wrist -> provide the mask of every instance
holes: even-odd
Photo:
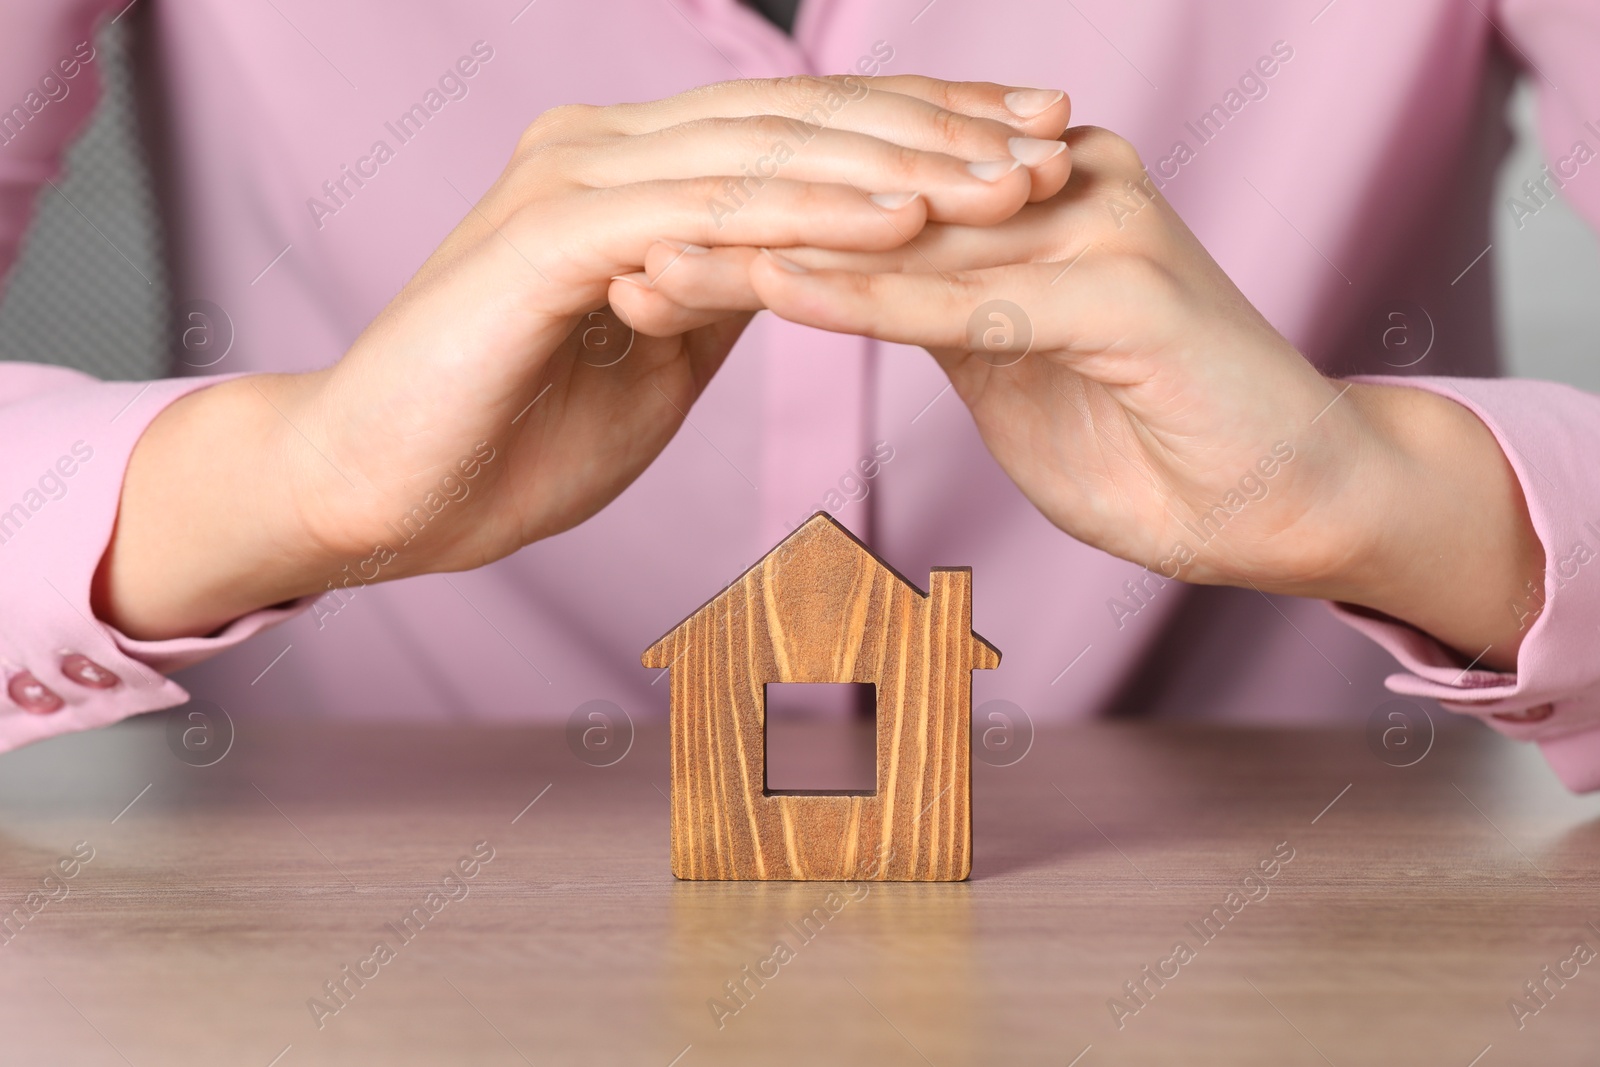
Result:
[[[296,598],[319,589],[328,569],[325,550],[310,533],[296,488],[309,478],[300,454],[309,451],[290,422],[303,407],[312,375],[271,375],[231,379],[181,397],[153,419],[130,455],[114,530],[94,580],[92,599],[96,615],[135,639],[156,640],[209,634],[248,612]]]
[[[1339,563],[1284,591],[1367,607],[1417,627],[1484,668],[1513,670],[1526,626],[1512,606],[1525,597],[1528,580],[1542,585],[1544,555],[1516,476],[1490,429],[1465,406],[1427,390],[1401,385],[1352,384],[1340,418],[1356,429],[1344,486],[1329,511],[1350,547]]]

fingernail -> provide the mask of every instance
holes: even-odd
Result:
[[[875,204],[887,210],[897,210],[910,204],[921,195],[916,192],[905,192],[901,193],[878,193],[870,195],[869,199]]]
[[[1023,164],[1031,167],[1039,165],[1059,155],[1066,147],[1065,141],[1053,140],[1017,136],[1008,139],[1008,146],[1014,158]]]
[[[764,248],[760,251],[783,269],[791,273],[800,274],[810,273],[804,267],[768,248]]]
[[[710,252],[710,248],[690,243],[681,242],[672,240],[665,240],[662,242],[674,248],[679,252],[683,254],[706,254]]]
[[[636,272],[614,276],[610,280],[630,283],[643,289],[653,291],[654,287],[647,273],[643,272]]]
[[[1008,160],[992,160],[967,163],[967,168],[973,175],[987,182],[994,182],[1021,166],[1021,162],[1015,158]]]
[[[1042,113],[1063,98],[1065,94],[1062,90],[1023,89],[1009,92],[1003,98],[1006,107],[1014,114],[1021,118],[1032,118]]]

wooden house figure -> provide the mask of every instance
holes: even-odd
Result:
[[[644,666],[670,670],[671,836],[672,871],[681,879],[964,880],[971,867],[971,670],[998,667],[1000,652],[971,630],[971,568],[934,568],[925,595],[830,517],[819,511],[743,575],[643,652]],[[817,683],[866,682],[876,687],[876,789],[874,793],[772,792],[765,787],[765,685],[784,682]]]

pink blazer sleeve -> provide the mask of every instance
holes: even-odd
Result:
[[[95,617],[90,605],[91,581],[110,540],[129,454],[148,424],[168,403],[220,379],[200,378],[138,383],[101,382],[73,370],[32,364],[5,363],[0,365],[0,529],[0,667],[6,676],[0,698],[0,751],[56,734],[108,724],[133,714],[181,704],[188,695],[164,674],[228,647],[295,613],[304,603],[257,612],[208,637],[151,642],[133,640]]]
[[[94,617],[89,601],[90,583],[110,539],[128,455],[146,426],[165,405],[218,379],[190,379],[149,383],[104,383],[68,369],[23,363],[0,363],[0,686],[0,751],[63,732],[107,724],[133,714],[183,703],[188,695],[163,673],[220,650],[293,613],[291,608],[257,613],[208,638],[158,642],[134,641]],[[0,283],[14,264],[37,199],[59,175],[65,150],[93,107],[99,82],[92,31],[97,20],[123,4],[109,0],[8,2],[0,19],[0,228]]]
[[[1403,694],[1431,698],[1453,710],[1479,715],[1497,730],[1516,738],[1535,741],[1562,781],[1577,792],[1600,788],[1600,575],[1600,397],[1554,383],[1514,380],[1370,377],[1361,380],[1421,387],[1458,401],[1478,415],[1495,434],[1520,481],[1547,559],[1543,595],[1532,592],[1506,604],[1504,609],[1528,626],[1514,674],[1474,668],[1432,638],[1397,621],[1336,606],[1340,617],[1390,650],[1406,670],[1387,679],[1388,688]]]
[[[1342,618],[1389,649],[1406,670],[1387,679],[1390,690],[1435,699],[1453,710],[1478,715],[1503,734],[1537,743],[1560,780],[1575,791],[1600,790],[1600,397],[1558,384],[1531,381],[1373,377],[1363,380],[1424,388],[1456,400],[1477,414],[1495,434],[1519,479],[1546,556],[1544,587],[1504,606],[1528,627],[1514,674],[1472,668],[1433,639],[1395,621],[1336,607]],[[1591,0],[1505,0],[1489,9],[1540,95],[1540,137],[1548,165],[1546,196],[1558,193],[1600,232],[1600,63],[1600,19]]]

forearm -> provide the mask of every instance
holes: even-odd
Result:
[[[95,576],[92,602],[98,616],[132,638],[150,640],[205,635],[254,610],[289,600],[320,589],[328,568],[300,513],[293,488],[304,461],[296,450],[311,450],[289,423],[307,386],[307,376],[273,375],[233,379],[178,399],[149,425],[129,459],[113,535]]]
[[[1513,670],[1528,623],[1514,608],[1543,586],[1544,550],[1530,519],[1520,484],[1495,436],[1470,410],[1446,398],[1419,388],[1355,383],[1342,401],[1367,428],[1368,449],[1342,509],[1350,525],[1351,552],[1340,572],[1278,583],[1273,591],[1329,599],[1370,608],[1416,626],[1485,669]]]

